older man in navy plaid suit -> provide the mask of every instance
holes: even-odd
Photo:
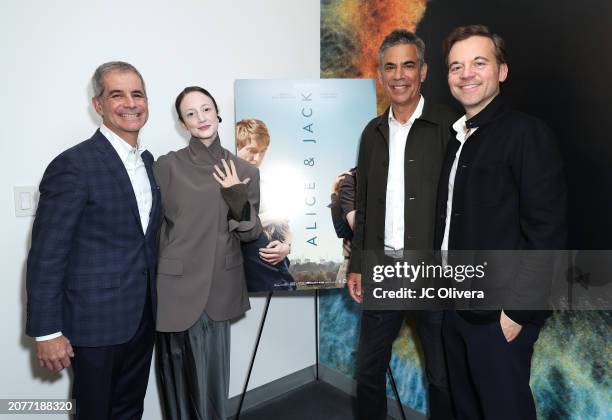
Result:
[[[151,171],[153,156],[140,145],[137,135],[149,116],[144,81],[136,68],[125,62],[109,62],[98,67],[93,77],[94,96],[92,102],[103,123],[91,138],[65,151],[53,160],[46,170],[40,185],[40,199],[32,234],[32,244],[27,261],[27,334],[36,338],[40,365],[57,372],[71,365],[74,375],[72,397],[76,399],[77,419],[141,419],[153,347],[155,301],[156,241],[160,211],[160,195]]]

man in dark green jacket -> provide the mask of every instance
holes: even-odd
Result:
[[[434,243],[436,192],[445,149],[450,137],[450,125],[458,116],[450,109],[425,102],[420,92],[421,84],[426,78],[427,66],[424,60],[425,43],[412,33],[404,30],[395,30],[386,37],[379,50],[379,79],[391,103],[391,107],[367,125],[362,134],[357,167],[357,190],[355,231],[348,273],[348,286],[351,297],[360,304],[363,299],[361,286],[362,272],[365,276],[364,251],[384,251],[388,255],[401,255],[404,250],[432,250]],[[362,314],[358,353],[357,392],[359,419],[375,420],[386,418],[385,372],[390,360],[392,344],[399,331],[406,312],[397,310],[366,310]],[[424,353],[426,374],[429,384],[429,408],[431,419],[452,419],[441,333],[442,311],[411,311],[417,321],[417,330]]]

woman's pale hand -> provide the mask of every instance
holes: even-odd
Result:
[[[228,165],[226,161],[222,158],[221,162],[223,166],[223,171],[219,166],[215,165],[214,166],[216,173],[213,172],[213,176],[216,181],[224,188],[228,188],[241,183],[246,185],[250,180],[250,178],[246,178],[241,181],[238,177],[234,162],[230,160]]]
[[[259,254],[260,258],[270,264],[275,265],[282,261],[290,252],[290,246],[287,244],[277,240],[274,240],[267,245],[267,247],[259,249]]]

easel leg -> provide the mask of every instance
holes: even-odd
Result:
[[[319,290],[315,288],[314,302],[315,308],[314,306],[315,324],[315,349],[316,353],[315,370],[315,380],[319,381],[319,327],[318,312]]]
[[[406,418],[400,398],[398,390],[391,370],[391,367],[389,365],[388,372],[388,373],[392,387],[395,396],[400,410],[401,415],[403,420],[406,420]]]
[[[247,390],[255,360],[266,319],[271,299],[273,293],[274,292],[270,291],[267,296],[264,311],[260,323],[258,331],[256,343],[251,357],[250,364],[248,369],[247,376],[243,388],[237,412],[234,420],[239,420],[244,400]]]

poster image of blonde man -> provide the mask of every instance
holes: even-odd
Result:
[[[265,183],[265,177],[262,176],[261,181],[262,196],[259,216],[263,227],[263,234],[257,241],[244,247],[243,251],[246,261],[247,280],[249,291],[262,291],[294,289],[294,282],[292,276],[288,273],[289,261],[287,257],[291,251],[291,233],[287,218],[279,216],[269,205],[269,197],[266,201]],[[263,121],[253,118],[246,118],[236,123],[236,142],[237,156],[260,168],[270,144],[270,136],[268,128]]]

